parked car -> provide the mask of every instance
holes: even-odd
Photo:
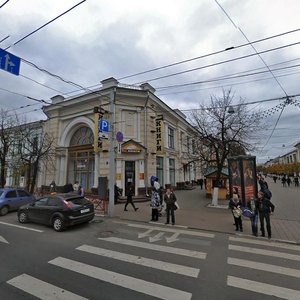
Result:
[[[36,200],[34,196],[29,194],[29,193],[22,189],[7,188],[4,188],[0,189],[0,215],[2,216],[6,215],[9,211],[18,210],[19,207],[26,204],[34,202]]]
[[[91,221],[94,217],[94,204],[84,197],[81,196],[76,193],[66,193],[64,194],[48,195],[31,204],[28,204],[19,208],[18,213],[18,219],[20,223],[33,222],[48,225],[53,227],[55,231],[63,231],[66,227],[77,224]]]

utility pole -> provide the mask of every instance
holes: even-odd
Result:
[[[109,217],[113,217],[114,215],[114,196],[115,174],[115,123],[115,100],[116,90],[115,88],[111,91],[110,96],[110,137],[109,158],[109,202],[108,213]]]

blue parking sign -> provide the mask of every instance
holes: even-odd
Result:
[[[108,132],[109,130],[109,122],[107,120],[101,119],[100,118],[99,126],[99,130],[103,132]]]

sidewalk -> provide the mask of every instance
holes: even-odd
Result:
[[[209,207],[211,200],[206,198],[204,188],[202,191],[198,186],[192,190],[181,190],[175,191],[180,209],[175,212],[176,226],[183,226],[192,229],[204,230],[232,234],[236,234],[232,214],[228,207],[228,201],[219,201],[218,207]],[[300,243],[300,217],[296,215],[295,211],[300,213],[300,200],[298,196],[300,188],[282,188],[279,182],[275,184],[268,180],[269,186],[273,194],[272,201],[276,207],[274,215],[271,216],[272,236],[272,240],[276,240],[293,243]],[[115,217],[125,220],[129,220],[143,222],[150,222],[151,214],[150,202],[134,203],[139,209],[135,212],[130,204],[127,208],[129,210],[124,212],[124,203],[115,205]],[[243,223],[244,233],[236,233],[242,235],[251,235],[251,226],[249,218],[243,218]],[[155,224],[164,225],[166,219],[163,215]]]

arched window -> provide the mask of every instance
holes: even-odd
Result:
[[[70,142],[70,146],[82,145],[93,144],[94,140],[94,138],[92,130],[88,127],[82,127],[77,130],[76,131],[73,135]]]

